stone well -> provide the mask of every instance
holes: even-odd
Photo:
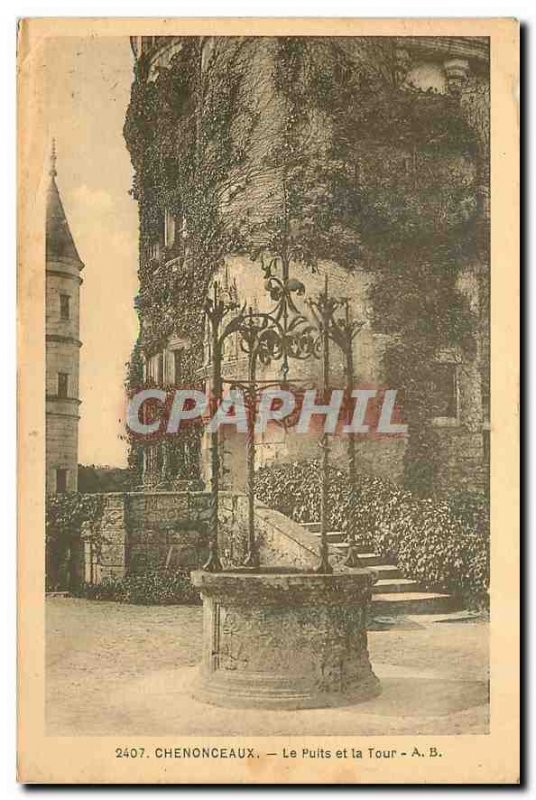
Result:
[[[234,707],[299,709],[352,704],[369,698],[379,692],[379,682],[372,670],[367,649],[366,614],[373,576],[365,569],[339,574],[314,574],[277,568],[253,572],[230,571],[215,573],[197,571],[192,573],[193,584],[200,589],[203,600],[203,658],[194,692],[196,698],[215,705]]]

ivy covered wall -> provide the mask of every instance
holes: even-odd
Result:
[[[185,336],[189,342],[182,367],[182,381],[198,381],[203,360],[203,303],[212,277],[233,254],[250,258],[253,271],[264,254],[314,270],[322,263],[334,262],[348,271],[365,270],[371,274],[370,301],[376,327],[391,336],[381,362],[386,382],[404,392],[409,434],[404,467],[406,484],[420,493],[432,492],[440,478],[444,432],[433,427],[434,409],[430,407],[432,368],[440,351],[451,350],[474,381],[486,383],[488,276],[488,229],[486,198],[489,133],[486,65],[481,58],[469,59],[470,72],[460,81],[460,64],[443,69],[445,86],[424,89],[412,70],[419,61],[434,58],[405,51],[396,38],[325,38],[185,37],[160,69],[157,49],[140,55],[124,130],[134,169],[133,191],[140,208],[140,292],[137,300],[141,323],[140,352],[148,356],[162,348],[171,335]],[[457,430],[481,441],[481,420],[473,419]],[[172,219],[175,233],[171,245],[166,239],[166,219]],[[477,298],[465,291],[468,278]],[[131,374],[130,385],[141,378]]]

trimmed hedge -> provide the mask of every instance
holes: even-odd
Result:
[[[485,601],[489,584],[489,507],[486,495],[475,492],[457,492],[444,497],[420,499],[386,480],[360,474],[358,481],[358,494],[355,512],[358,518],[359,541],[362,546],[373,549],[397,565],[404,576],[418,581],[426,588],[450,592],[463,597],[468,605],[480,604]],[[299,522],[319,521],[320,517],[320,471],[318,462],[294,462],[263,467],[256,474],[256,494],[262,502]],[[332,467],[329,474],[330,526],[332,530],[346,530],[350,493],[347,473]]]
[[[200,595],[191,582],[188,571],[174,571],[153,570],[143,573],[117,578],[105,578],[98,584],[84,584],[78,592],[79,596],[94,600],[112,601],[143,605],[195,605],[201,603]]]

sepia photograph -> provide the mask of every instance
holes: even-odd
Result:
[[[20,390],[23,399],[42,389],[43,425],[22,415],[21,438],[39,435],[33,474],[32,609],[40,608],[44,659],[39,730],[48,742],[105,742],[114,770],[164,769],[189,771],[189,781],[204,782],[206,769],[243,770],[232,782],[307,782],[303,772],[330,768],[329,782],[360,783],[362,769],[374,769],[373,781],[434,782],[456,741],[498,747],[490,717],[493,632],[518,622],[490,587],[490,553],[495,545],[492,458],[515,460],[516,445],[493,455],[493,435],[502,417],[491,379],[496,357],[494,330],[503,284],[492,277],[491,80],[493,37],[459,24],[458,36],[386,21],[380,34],[366,28],[259,30],[245,22],[218,33],[218,26],[156,25],[140,19],[96,32],[90,23],[39,30],[40,21],[25,21],[19,33],[19,60],[27,52],[29,83],[18,104],[27,115],[34,181],[23,185],[23,221],[42,244],[22,266],[36,278],[27,297],[43,309],[31,322],[31,336],[44,372]],[[508,572],[516,600],[516,523],[504,502],[510,527],[499,532],[513,559],[491,559],[491,588],[499,586],[498,560]],[[515,782],[515,733],[503,772],[467,766],[468,782]],[[506,39],[514,79],[516,23],[489,20]],[[498,274],[503,282],[518,271],[514,247]],[[515,681],[510,698],[513,732],[518,718]],[[515,127],[513,102],[503,118]]]

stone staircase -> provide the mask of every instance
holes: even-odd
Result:
[[[358,547],[360,560],[364,568],[368,568],[378,575],[378,579],[372,588],[372,605],[371,612],[373,616],[390,616],[398,614],[441,614],[450,612],[458,609],[455,598],[448,594],[433,592],[422,587],[416,581],[402,577],[398,568],[394,565],[386,562],[383,557],[373,552],[361,552]],[[332,531],[327,534],[330,548],[334,554],[338,553],[344,555],[348,546],[343,533],[338,531]],[[300,524],[308,531],[320,537],[320,523],[316,522]]]

